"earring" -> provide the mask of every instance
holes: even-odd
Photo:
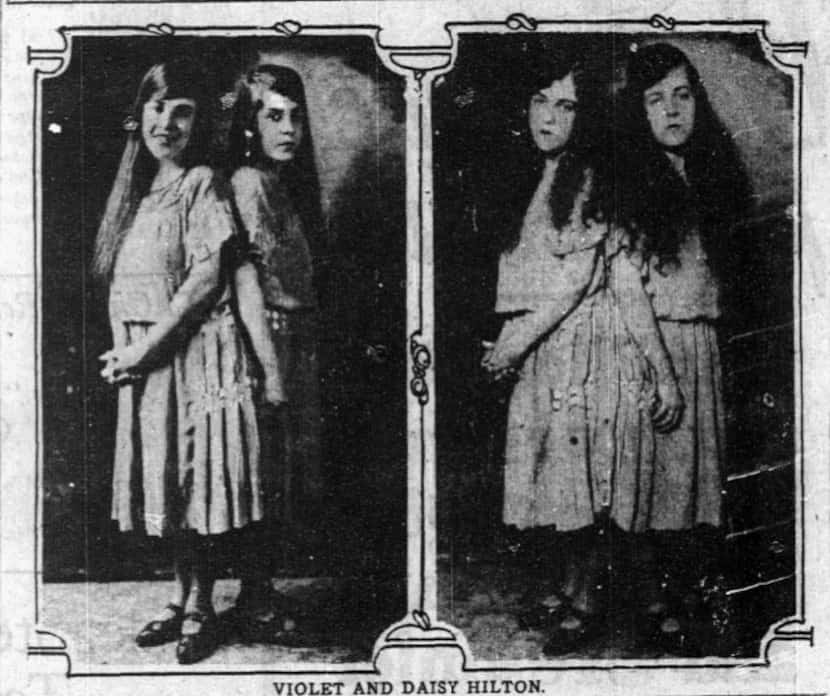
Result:
[[[130,115],[125,118],[122,123],[122,129],[128,132],[133,132],[137,130],[140,124],[138,120],[134,116]]]
[[[248,129],[244,129],[245,143],[245,159],[249,160],[251,156],[251,145],[253,137],[253,132]]]

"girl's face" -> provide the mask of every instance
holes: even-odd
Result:
[[[555,80],[547,87],[540,90],[531,97],[528,114],[530,130],[536,146],[544,153],[555,153],[563,149],[570,140],[575,122],[577,102],[576,91],[573,74],[569,74],[560,80]]]
[[[688,78],[686,67],[682,65],[673,69],[661,80],[645,91],[643,97],[646,114],[653,136],[660,145],[667,148],[675,148],[684,145],[688,140],[693,130],[695,114],[695,100]]]
[[[196,112],[195,100],[187,98],[167,99],[164,90],[160,90],[152,95],[144,105],[142,115],[142,136],[147,147],[153,157],[160,161],[179,163],[191,137],[194,128]]]
[[[263,154],[270,159],[276,162],[288,162],[293,160],[304,135],[303,128],[304,115],[301,107],[289,97],[269,90],[264,92],[262,106],[257,114],[257,126],[260,137]]]

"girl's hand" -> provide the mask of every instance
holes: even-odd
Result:
[[[279,408],[285,405],[287,401],[282,381],[278,374],[265,376],[262,399],[266,404],[275,408]]]
[[[482,341],[481,344],[484,350],[484,353],[481,361],[481,365],[487,372],[487,376],[490,381],[496,382],[507,379],[511,379],[515,377],[515,370],[512,368],[497,372],[490,370],[488,366],[491,359],[495,344],[491,341]]]
[[[482,366],[491,376],[495,381],[515,376],[516,368],[526,349],[518,333],[506,334],[502,333],[496,343],[482,342],[485,352],[481,362]]]
[[[140,379],[142,364],[146,357],[146,349],[140,342],[129,345],[112,349],[99,356],[99,360],[104,361],[105,365],[100,374],[108,383],[118,386]]]
[[[656,431],[662,433],[670,432],[679,424],[684,406],[684,401],[676,381],[674,379],[657,382],[657,400],[652,410],[651,418]]]

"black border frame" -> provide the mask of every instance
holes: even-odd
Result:
[[[407,219],[408,239],[414,224],[418,232],[418,269],[416,275],[418,316],[415,329],[408,336],[410,380],[408,387],[417,404],[420,423],[419,500],[419,533],[418,606],[409,608],[410,617],[384,631],[376,644],[370,668],[328,663],[320,668],[292,670],[185,670],[102,672],[74,672],[65,639],[41,627],[34,630],[45,642],[28,646],[29,656],[63,656],[67,662],[67,677],[99,677],[300,675],[378,675],[377,660],[386,649],[451,648],[460,651],[462,673],[503,672],[557,672],[565,670],[610,670],[694,668],[727,670],[738,667],[771,666],[768,649],[775,640],[803,640],[814,646],[814,629],[806,621],[805,540],[804,426],[803,293],[802,242],[804,65],[784,62],[779,56],[794,54],[807,58],[807,42],[773,43],[766,36],[767,20],[681,20],[656,14],[647,19],[537,20],[515,12],[502,21],[446,22],[443,27],[450,40],[450,46],[399,47],[382,45],[378,39],[382,26],[367,24],[343,25],[302,25],[290,20],[267,26],[173,26],[166,23],[139,25],[82,25],[56,28],[64,43],[63,49],[27,48],[27,64],[34,67],[32,78],[34,98],[32,160],[33,204],[35,238],[33,268],[36,296],[34,306],[35,337],[36,457],[35,489],[34,572],[35,627],[39,624],[40,542],[37,526],[41,515],[41,413],[42,401],[40,276],[41,244],[40,196],[38,168],[40,159],[41,81],[60,74],[70,58],[72,35],[193,35],[238,36],[353,35],[372,35],[378,55],[401,70],[394,71],[407,77],[406,91],[417,101],[418,145],[418,197],[415,220]],[[756,33],[769,61],[794,72],[793,79],[797,80],[798,108],[795,118],[796,143],[794,245],[797,280],[793,298],[797,300],[795,333],[797,356],[794,375],[800,427],[797,439],[795,475],[797,518],[802,523],[796,533],[798,549],[796,615],[781,621],[763,643],[759,658],[717,662],[694,660],[629,660],[600,665],[547,662],[518,666],[510,664],[468,666],[470,656],[459,630],[437,623],[434,627],[428,612],[426,563],[431,548],[427,549],[428,496],[424,485],[427,469],[426,407],[430,398],[431,336],[425,335],[424,309],[433,299],[424,295],[425,250],[424,239],[425,220],[433,211],[425,201],[424,136],[425,109],[433,79],[453,68],[458,34],[487,32],[502,33],[536,32],[540,28],[553,34],[574,26],[603,26],[670,32],[677,28],[717,31],[740,29]],[[47,0],[6,0],[6,5],[128,5],[134,3],[105,0],[74,0],[51,3]],[[39,61],[58,61],[57,67],[49,71],[32,65]],[[175,0],[135,0],[140,4],[173,4]],[[778,630],[794,624],[805,627],[797,630]],[[413,274],[411,266],[407,268],[407,285]],[[407,96],[407,122],[412,106]],[[407,157],[407,174],[414,168]],[[411,477],[413,461],[407,462]],[[230,0],[232,5],[246,0]]]

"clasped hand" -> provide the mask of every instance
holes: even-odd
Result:
[[[485,369],[490,377],[495,381],[516,378],[516,368],[524,352],[524,347],[515,335],[505,338],[501,335],[495,343],[488,341],[481,341],[484,352],[480,365]]]
[[[99,360],[106,363],[100,373],[103,378],[110,384],[121,386],[140,379],[142,363],[146,357],[146,351],[138,342],[130,345],[113,348],[99,356]]]

